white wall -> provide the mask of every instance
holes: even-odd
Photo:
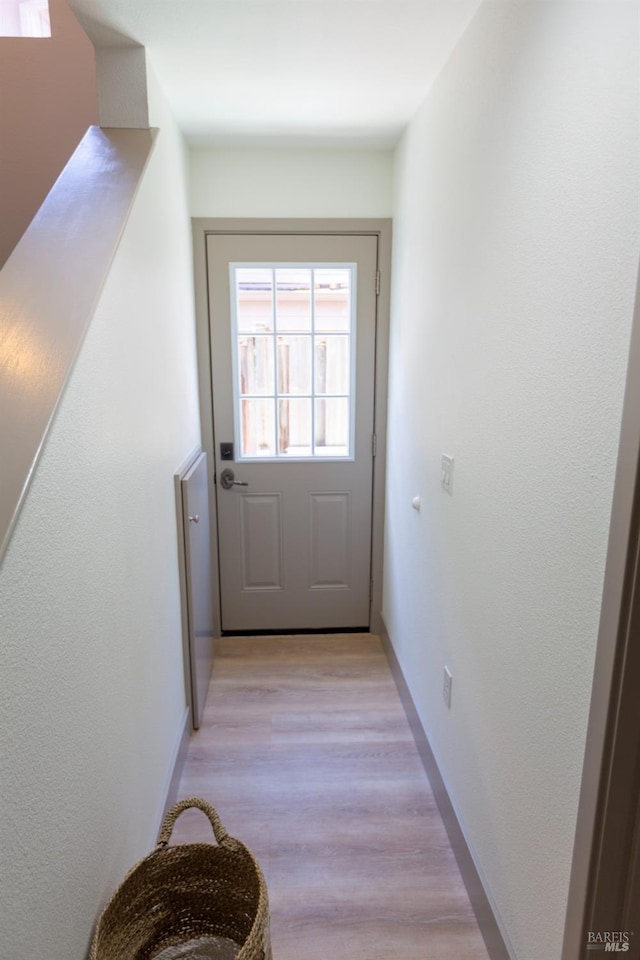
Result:
[[[88,333],[61,404],[0,573],[0,728],[2,732],[0,843],[4,867],[0,893],[0,940],[3,960],[84,958],[96,913],[130,865],[153,846],[172,762],[185,714],[173,473],[199,439],[190,249],[183,143],[152,80],[152,121],[162,129]]]
[[[214,148],[192,147],[190,153],[191,215],[202,217],[390,217],[392,205],[392,152],[382,150],[290,149],[239,147],[224,147]]]
[[[402,141],[396,156],[394,250],[384,618],[476,860],[518,960],[560,954],[595,645],[638,253],[639,191],[638,9],[636,3],[498,2],[485,1]],[[439,489],[441,453],[455,457],[452,498]],[[444,664],[453,674],[452,711],[446,711],[441,694]],[[409,507],[414,495],[423,497],[420,515]]]

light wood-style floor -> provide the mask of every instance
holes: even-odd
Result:
[[[226,638],[217,642],[215,664],[202,728],[192,737],[180,787],[180,798],[198,794],[214,804],[229,832],[244,841],[259,859],[269,884],[273,960],[487,960],[487,953],[420,760],[379,639],[373,635],[348,635]],[[181,842],[210,839],[208,824],[201,813],[190,810],[179,819],[173,838]]]

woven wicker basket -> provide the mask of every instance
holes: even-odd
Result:
[[[203,960],[271,960],[268,899],[266,885],[258,864],[246,846],[228,835],[213,807],[199,798],[191,798],[174,805],[165,817],[156,849],[130,870],[99,918],[90,953],[90,960]],[[179,814],[190,807],[198,807],[209,818],[217,844],[199,843],[168,846],[172,831]]]

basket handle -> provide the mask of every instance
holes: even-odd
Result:
[[[165,817],[160,832],[157,847],[167,847],[176,821],[182,812],[190,808],[197,808],[204,812],[211,824],[216,841],[220,845],[224,845],[229,838],[229,834],[224,827],[214,807],[200,797],[192,797],[179,802],[170,808]]]

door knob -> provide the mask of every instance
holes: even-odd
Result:
[[[235,480],[234,473],[230,468],[226,468],[220,475],[220,482],[223,489],[230,490],[234,485],[243,486],[249,486],[248,482],[244,481]]]
[[[193,516],[189,515],[188,518],[190,522],[198,523],[199,521],[199,515],[197,514]]]

